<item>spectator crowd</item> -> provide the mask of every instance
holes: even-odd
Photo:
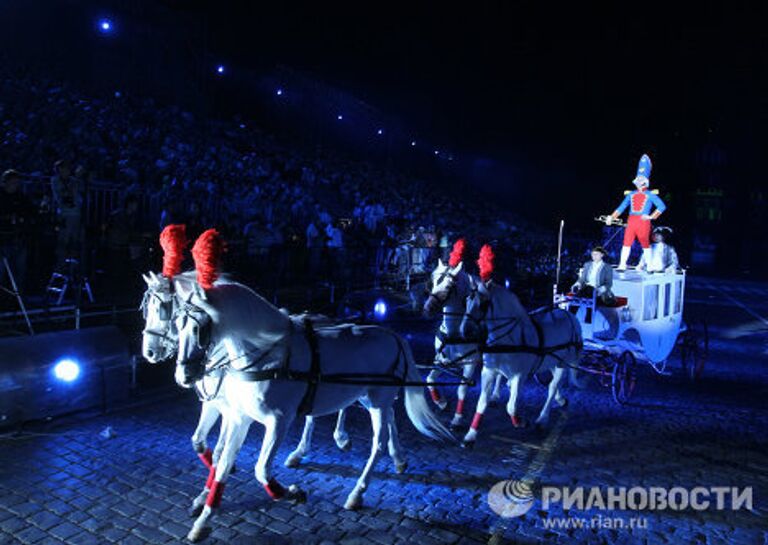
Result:
[[[526,238],[536,234],[500,204],[425,181],[320,147],[310,149],[285,144],[245,119],[217,120],[199,118],[181,108],[118,92],[106,97],[87,96],[69,85],[15,72],[0,78],[0,164],[5,171],[0,209],[0,242],[4,255],[13,256],[15,272],[23,284],[30,262],[46,274],[68,257],[82,258],[91,270],[104,269],[118,275],[131,274],[148,264],[148,251],[161,228],[168,223],[186,223],[192,236],[213,225],[228,237],[232,264],[246,265],[256,280],[268,269],[274,282],[289,281],[303,276],[356,282],[355,271],[366,276],[417,274],[428,271],[436,257],[445,253],[458,235],[477,240],[497,240],[514,250],[517,268],[532,275],[551,275],[555,257],[549,249],[544,253]]]

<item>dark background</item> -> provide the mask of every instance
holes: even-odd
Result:
[[[655,163],[651,182],[670,206],[663,221],[676,227],[680,244],[699,257],[699,265],[741,274],[754,274],[764,268],[767,250],[760,234],[766,214],[762,161],[766,112],[766,6],[704,1],[690,7],[620,3],[559,5],[539,2],[477,2],[454,7],[436,3],[405,6],[357,4],[175,1],[27,2],[16,0],[0,5],[3,51],[23,69],[38,67],[101,91],[127,90],[177,102],[206,115],[243,115],[270,129],[313,143],[338,146],[451,185],[456,189],[507,201],[509,209],[553,230],[561,217],[573,229],[594,230],[593,216],[612,211],[630,186],[640,154],[649,153]],[[116,31],[106,38],[94,30],[98,17],[111,17]],[[377,126],[386,126],[386,139],[372,138]],[[214,74],[219,62],[227,67],[224,78]],[[285,87],[285,96],[276,101],[274,90]],[[344,123],[335,123],[336,112],[345,114]]]

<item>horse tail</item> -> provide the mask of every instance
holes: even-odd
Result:
[[[424,435],[436,440],[453,443],[458,442],[451,432],[445,427],[431,410],[424,395],[424,386],[413,386],[404,386],[405,394],[405,406],[409,419],[417,430]],[[406,380],[410,383],[424,382],[416,367],[413,355],[409,344],[400,337],[396,336],[400,349],[403,354],[405,362]]]

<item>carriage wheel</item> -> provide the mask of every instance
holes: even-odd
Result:
[[[701,376],[709,354],[709,336],[707,322],[703,319],[698,319],[687,324],[687,329],[684,333],[680,342],[680,349],[681,361],[684,373],[692,380],[698,380]]]
[[[629,351],[624,351],[617,360],[613,368],[612,379],[612,391],[614,399],[617,403],[623,405],[628,402],[634,390],[637,379],[637,364],[636,359],[633,353]]]

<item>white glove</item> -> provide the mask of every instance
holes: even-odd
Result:
[[[652,216],[651,215],[643,214],[641,217],[641,219],[646,220],[652,220]]]
[[[608,226],[612,225],[614,219],[613,216],[609,215],[608,214],[605,218],[605,224]]]

